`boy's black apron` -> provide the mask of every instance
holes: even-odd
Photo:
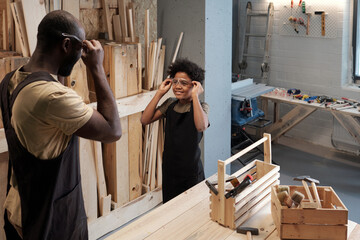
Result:
[[[18,186],[21,202],[22,230],[24,240],[32,239],[36,240],[49,239],[54,240],[77,239],[88,239],[87,223],[82,194],[80,179],[80,171],[78,155],[78,138],[73,136],[64,152],[56,158],[48,160],[40,160],[27,151],[21,144],[10,122],[11,118],[13,104],[17,96],[21,89],[30,83],[41,80],[51,81],[55,81],[47,72],[36,72],[31,74],[17,86],[12,95],[9,95],[8,86],[10,79],[15,72],[12,72],[6,75],[0,86],[1,98],[1,107],[9,154],[9,171],[12,168],[14,172]],[[29,101],[36,101],[36,99],[29,99]],[[10,180],[10,173],[7,179]]]
[[[198,132],[195,126],[193,112],[192,102],[190,112],[180,113],[174,111],[174,106],[179,102],[176,101],[170,105],[166,112],[165,139],[163,157],[163,165],[162,169],[163,175],[162,190],[163,188],[163,201],[164,203],[175,197],[203,180],[204,180],[204,175],[203,166],[200,158],[201,152],[199,145],[203,134],[202,132]]]

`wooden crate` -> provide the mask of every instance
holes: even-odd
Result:
[[[291,208],[284,206],[282,206],[276,195],[276,186],[273,186],[271,193],[271,212],[280,238],[283,239],[328,239],[326,240],[335,239],[340,240],[347,239],[348,210],[332,188],[327,186],[322,186],[317,188],[322,205],[322,208],[313,209]],[[295,190],[303,193],[306,197],[306,194],[303,186],[290,186],[290,196]],[[302,200],[307,202],[307,199]]]
[[[279,184],[279,171],[280,167],[275,165],[271,164],[271,135],[265,133],[263,138],[253,144],[245,149],[234,155],[230,158],[224,161],[218,160],[218,195],[215,195],[212,191],[210,198],[210,210],[211,208],[210,216],[212,220],[217,222],[222,225],[230,228],[235,229],[262,208],[266,203],[270,202],[270,196],[271,186]],[[255,160],[232,175],[238,177],[238,179],[243,179],[247,174],[251,174],[254,178],[253,182],[239,194],[234,198],[231,197],[227,199],[225,197],[225,190],[232,185],[230,184],[225,185],[225,170],[226,166],[238,158],[256,147],[264,142],[264,161]]]

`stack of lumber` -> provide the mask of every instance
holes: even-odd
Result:
[[[160,120],[149,125],[145,126],[143,135],[144,141],[143,150],[143,169],[142,173],[143,185],[143,192],[149,192],[162,185],[162,155],[164,143],[164,121]],[[149,10],[145,10],[145,15],[145,75],[143,83],[144,90],[154,90],[158,89],[163,79],[165,52],[165,47],[162,43],[162,38],[159,39],[150,43],[149,36]]]
[[[2,23],[2,48],[5,50],[10,50],[15,51],[19,53],[25,57],[29,57],[34,52],[36,45],[37,26],[46,14],[45,8],[45,4],[43,1],[33,0],[18,0],[12,1],[0,0],[0,9],[2,17],[1,19]]]
[[[118,7],[115,13],[111,15],[110,8],[111,0],[102,0],[101,3],[103,10],[104,19],[106,30],[108,34],[108,39],[123,43],[126,42],[139,42],[139,38],[135,35],[135,8],[134,3],[129,0],[118,0]]]

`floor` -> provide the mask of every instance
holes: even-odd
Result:
[[[334,154],[321,154],[321,149],[316,155],[308,152],[299,150],[282,144],[272,144],[272,158],[274,162],[280,166],[280,183],[286,185],[301,185],[301,183],[292,180],[294,176],[308,175],[319,180],[321,185],[326,186],[331,186],[348,209],[349,213],[348,218],[353,221],[360,223],[360,210],[359,206],[360,200],[360,157],[351,155],[338,153]],[[243,166],[237,161],[231,166],[232,173]],[[260,155],[257,159],[261,159]]]

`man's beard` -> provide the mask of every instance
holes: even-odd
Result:
[[[60,66],[59,70],[58,71],[58,75],[66,77],[70,75],[74,66],[79,59],[81,55],[77,56],[70,57],[64,61],[64,64]]]

